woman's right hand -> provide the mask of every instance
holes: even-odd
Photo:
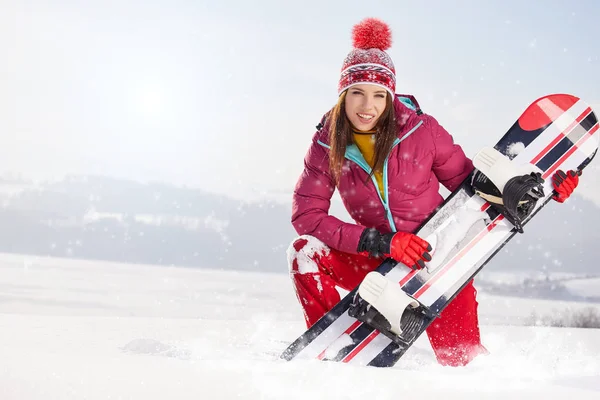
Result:
[[[424,268],[426,262],[432,259],[430,252],[433,249],[429,243],[418,236],[407,232],[399,232],[383,234],[372,228],[367,228],[363,233],[359,242],[358,253],[367,253],[372,256],[377,257],[390,257],[400,262],[413,269],[417,269]]]

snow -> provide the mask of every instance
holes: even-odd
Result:
[[[333,359],[343,348],[347,346],[352,345],[353,341],[349,334],[344,333],[338,338],[326,349],[325,353],[325,357],[329,359]]]
[[[293,261],[296,260],[298,267],[298,273],[303,274],[318,273],[319,269],[316,262],[313,259],[316,253],[317,254],[327,255],[329,251],[328,247],[324,245],[321,241],[310,235],[302,235],[295,240],[295,243],[307,242],[298,249],[295,248],[293,243],[288,249],[287,252],[288,265],[292,265]]]
[[[596,329],[559,328],[523,326],[524,319],[532,313],[549,313],[567,306],[584,307],[598,305],[494,296],[480,290],[479,297],[483,340],[490,353],[464,368],[441,367],[435,361],[426,337],[422,337],[393,369],[378,369],[315,361],[286,362],[278,358],[281,351],[305,329],[302,314],[287,273],[275,274],[196,269],[44,258],[0,254],[0,399],[7,399],[286,399],[363,399],[434,398],[455,399],[558,398],[597,399],[600,393],[600,332]]]
[[[431,272],[435,271],[443,262],[451,251],[457,248],[459,243],[465,238],[467,233],[475,223],[481,220],[489,219],[488,214],[480,209],[473,209],[465,205],[457,210],[456,214],[452,215],[439,227],[431,234],[426,237],[426,241],[432,246],[431,254],[433,258],[427,265],[427,270]]]
[[[510,145],[507,150],[508,155],[512,156],[516,156],[520,153],[525,149],[525,147],[524,143],[520,142],[515,142]]]
[[[591,297],[600,298],[600,291],[597,289],[600,288],[600,278],[593,279],[579,279],[570,281],[565,283],[565,286],[572,292],[580,294],[583,297]]]

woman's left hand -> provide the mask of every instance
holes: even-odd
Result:
[[[566,173],[562,170],[558,170],[553,176],[552,180],[555,191],[556,192],[553,198],[556,202],[562,203],[570,197],[574,190],[577,186],[579,182],[579,175],[581,175],[581,171],[578,172],[571,170]]]

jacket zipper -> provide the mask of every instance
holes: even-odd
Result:
[[[423,121],[418,121],[420,122],[402,137],[395,140],[390,151],[385,159],[383,167],[383,181],[385,200],[381,195],[377,181],[374,175],[370,176],[379,198],[384,208],[392,233],[397,231],[389,205],[388,168],[389,157],[393,149],[404,140],[418,128],[422,125]],[[359,158],[352,155],[347,152],[344,157],[360,166],[369,175],[371,168],[366,162],[363,157]],[[320,141],[317,142],[328,149],[331,147]]]

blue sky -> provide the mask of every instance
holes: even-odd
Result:
[[[497,140],[531,101],[548,93],[567,92],[583,97],[600,113],[600,37],[597,18],[600,13],[599,1],[433,1],[423,5],[413,1],[304,1],[287,4],[277,1],[108,1],[16,1],[4,3],[0,21],[0,48],[4,56],[0,68],[0,122],[2,171],[19,172],[34,178],[56,177],[66,173],[97,173],[145,181],[156,180],[188,185],[238,197],[263,195],[288,197],[302,168],[302,160],[318,120],[336,100],[336,86],[342,60],[351,48],[350,30],[364,17],[379,17],[391,25],[394,42],[389,52],[397,66],[397,92],[414,94],[425,111],[435,116],[454,136],[469,155]],[[583,193],[600,199],[600,184],[588,178]]]

